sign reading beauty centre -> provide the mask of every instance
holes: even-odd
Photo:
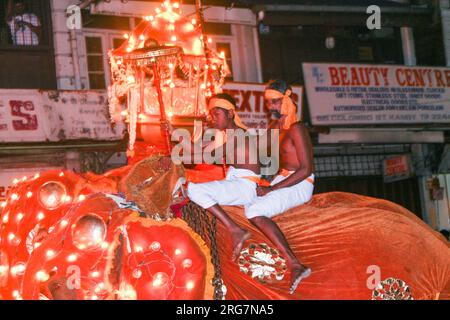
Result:
[[[317,125],[379,124],[450,123],[450,68],[415,67],[380,65],[322,64],[316,64],[304,63],[303,68],[312,124]]]

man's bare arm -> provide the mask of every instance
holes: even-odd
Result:
[[[292,186],[297,184],[304,180],[312,174],[313,163],[312,162],[312,143],[309,134],[308,130],[301,124],[297,123],[298,124],[293,125],[289,130],[290,137],[292,138],[296,151],[297,158],[299,159],[300,164],[300,168],[287,178],[276,185],[272,186],[272,190],[275,190]]]

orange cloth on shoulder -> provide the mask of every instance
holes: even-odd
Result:
[[[294,103],[291,98],[292,92],[289,88],[284,94],[276,90],[270,89],[266,89],[264,93],[266,99],[278,99],[282,98],[282,104],[280,113],[285,117],[284,123],[283,125],[283,129],[288,130],[291,125],[299,121],[296,113],[297,111],[296,105]]]

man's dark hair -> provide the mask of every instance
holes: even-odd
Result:
[[[287,90],[292,90],[292,88],[286,81],[279,79],[273,79],[268,82],[266,86],[266,90],[269,89],[275,90],[280,92],[283,94],[285,94]]]
[[[213,99],[213,98],[218,99],[223,99],[228,101],[233,104],[236,109],[237,107],[237,105],[235,99],[230,95],[226,93],[220,93],[215,95],[214,95],[210,98]]]

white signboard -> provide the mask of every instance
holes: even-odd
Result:
[[[125,127],[124,123],[118,122],[112,126],[109,117],[107,93],[98,91],[49,91],[27,90],[0,90],[0,143],[17,142],[58,141],[81,139],[104,140],[119,140],[123,138]]]
[[[306,91],[312,123],[316,125],[380,124],[450,123],[450,68],[414,67],[382,65],[330,64],[318,64],[304,63],[303,67]]]
[[[264,102],[264,92],[265,84],[240,83],[234,82],[224,84],[223,91],[229,94],[237,101],[238,109],[238,113],[243,123],[251,128],[267,128],[269,116],[268,114],[268,110]],[[297,105],[298,107],[297,111],[299,120],[301,119],[302,109],[302,100],[303,88],[299,86],[292,86],[293,92],[292,96],[293,100]]]

